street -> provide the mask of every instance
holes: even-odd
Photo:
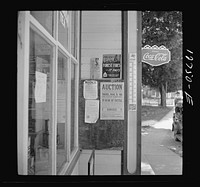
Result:
[[[142,170],[142,174],[145,175],[155,175],[177,175],[182,174],[182,143],[174,140],[173,133],[171,130],[172,126],[172,122],[173,110],[170,111],[170,112],[159,121],[150,120],[148,121],[143,121],[142,124],[142,166],[143,166]]]

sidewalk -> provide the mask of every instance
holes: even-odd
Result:
[[[142,126],[147,126],[145,127],[151,126],[146,131],[142,133],[142,152],[141,175],[181,175],[182,173],[182,157],[172,151],[167,147],[162,144],[166,144],[167,140],[169,143],[173,142],[171,129],[172,121],[173,110],[170,111],[170,112],[159,121],[146,121],[142,122]]]

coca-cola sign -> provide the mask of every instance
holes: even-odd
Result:
[[[159,47],[155,45],[151,47],[152,46],[146,45],[142,48],[142,62],[148,63],[149,64],[153,66],[157,66],[167,63],[171,60],[171,54],[169,50],[164,46],[163,45]]]

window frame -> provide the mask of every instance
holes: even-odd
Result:
[[[77,17],[77,30],[76,28],[77,36],[77,58],[74,57],[71,50],[71,27],[72,11],[69,12],[70,17],[69,22],[69,52],[58,40],[58,31],[59,11],[54,11],[53,14],[53,36],[31,15],[30,11],[21,11],[18,15],[18,52],[18,73],[17,77],[18,83],[18,87],[17,91],[18,97],[18,107],[17,116],[18,120],[17,124],[18,136],[18,174],[27,175],[28,173],[28,107],[28,102],[29,94],[28,96],[29,82],[29,56],[30,34],[30,28],[39,35],[53,47],[53,56],[51,82],[52,80],[52,91],[51,95],[52,107],[51,116],[52,122],[51,126],[52,130],[52,137],[50,140],[52,146],[50,150],[51,168],[51,175],[64,175],[67,171],[75,156],[79,149],[78,142],[78,96],[79,68],[80,64],[79,59],[80,27],[80,11],[78,11]],[[67,116],[66,114],[67,148],[67,161],[63,165],[59,173],[56,171],[57,161],[57,149],[56,145],[57,129],[57,77],[58,71],[57,67],[58,63],[58,50],[69,60],[67,63],[67,72],[66,100],[67,106],[66,110]],[[71,115],[71,102],[70,100],[71,96],[71,92],[68,90],[71,90],[71,63],[75,63],[76,71],[76,75],[75,98],[75,110],[76,108],[75,117],[75,134],[76,140],[75,142],[76,148],[70,155],[70,151]]]

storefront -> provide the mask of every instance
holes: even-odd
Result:
[[[18,140],[18,173],[23,174],[46,175],[67,174],[71,164],[79,152],[78,145],[78,82],[79,78],[80,24],[80,11],[20,11],[18,15],[18,83],[17,87],[18,91],[17,109],[18,115],[18,130],[17,134]]]
[[[17,52],[18,56],[17,89],[17,125],[18,175],[60,175],[85,174],[82,163],[88,163],[80,159],[83,149],[103,149],[112,147],[116,148],[121,147],[124,165],[117,163],[124,174],[139,174],[140,170],[140,100],[141,75],[140,52],[140,25],[141,21],[140,14],[136,11],[19,11],[18,16],[18,43]]]

